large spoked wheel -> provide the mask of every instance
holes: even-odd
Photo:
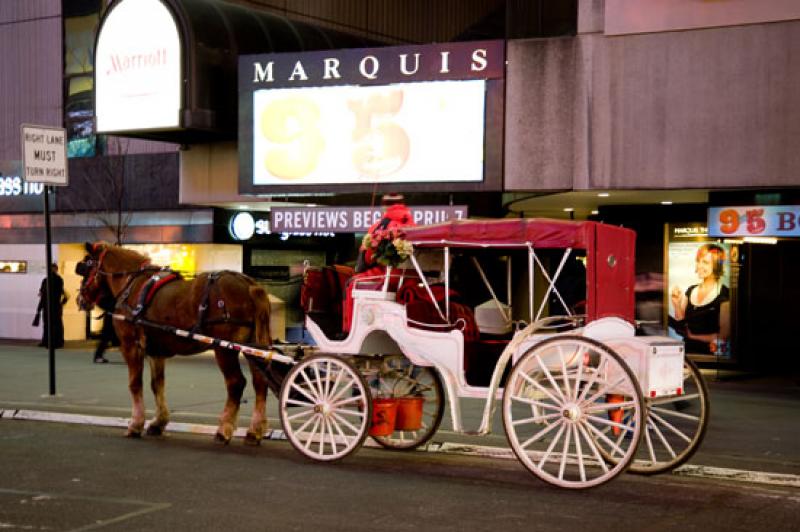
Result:
[[[291,444],[302,454],[314,460],[323,461],[334,461],[349,455],[363,443],[369,429],[372,412],[372,403],[368,388],[363,378],[351,363],[342,358],[325,354],[312,356],[301,361],[288,372],[280,393],[280,416],[284,431]]]
[[[506,434],[513,450],[525,467],[542,480],[561,487],[579,489],[599,485],[612,479],[624,471],[634,457],[641,435],[645,412],[641,390],[633,373],[620,356],[606,345],[589,338],[565,335],[544,340],[527,351],[512,369],[503,395],[503,417]],[[603,458],[612,454],[620,458],[611,465]]]
[[[385,360],[380,374],[375,376],[370,383],[372,396],[387,395],[396,397],[401,401],[411,401],[410,409],[421,407],[421,416],[402,416],[403,406],[400,406],[394,432],[387,436],[372,436],[379,444],[389,449],[402,450],[412,450],[428,442],[438,429],[444,413],[445,399],[444,389],[440,376],[433,368],[416,366],[403,356],[392,356]],[[419,400],[421,405],[412,405]]]
[[[691,458],[704,438],[710,414],[710,405],[706,383],[695,363],[685,357],[683,369],[684,376],[682,394],[645,400],[648,407],[647,427],[635,458],[628,469],[632,472],[649,475],[669,471],[681,465]]]

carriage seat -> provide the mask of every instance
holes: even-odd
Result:
[[[419,278],[415,270],[409,269],[392,269],[387,285],[386,280],[386,269],[382,266],[375,266],[363,272],[354,275],[348,279],[345,289],[345,298],[342,316],[342,331],[347,334],[351,328],[352,320],[353,300],[355,296],[366,297],[385,298],[389,300],[395,300],[398,289],[407,284],[416,284]],[[386,292],[382,291],[385,284],[387,288]]]

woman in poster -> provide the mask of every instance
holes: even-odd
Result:
[[[695,271],[701,282],[690,286],[683,294],[678,286],[673,287],[670,294],[675,313],[675,330],[684,336],[687,353],[723,354],[730,332],[730,289],[721,282],[725,261],[725,250],[717,244],[704,244],[697,251],[695,261]]]

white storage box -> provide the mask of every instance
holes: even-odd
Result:
[[[683,386],[683,366],[685,351],[683,342],[666,336],[637,336],[628,338],[609,340],[604,343],[616,351],[628,364],[638,379],[644,397],[653,398],[665,396],[678,395],[684,393]],[[609,379],[614,379],[610,374]]]

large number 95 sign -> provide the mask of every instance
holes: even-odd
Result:
[[[257,175],[262,168],[268,175],[283,180],[302,180],[317,173],[332,173],[345,180],[381,178],[395,173],[407,163],[410,151],[409,134],[394,120],[403,107],[404,94],[402,89],[384,89],[379,91],[351,92],[340,91],[326,95],[319,91],[308,95],[294,94],[270,99],[260,107],[256,102],[256,111],[254,147],[255,151],[254,170]],[[316,178],[308,182],[319,182]]]

